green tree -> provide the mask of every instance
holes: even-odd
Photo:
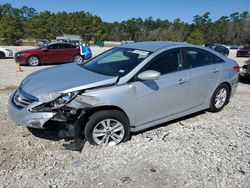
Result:
[[[6,15],[1,18],[1,22],[0,29],[1,37],[3,37],[6,44],[10,45],[14,44],[18,44],[18,40],[22,38],[24,35],[23,29],[23,25],[21,20],[20,17],[10,15]]]
[[[201,31],[197,29],[193,30],[190,34],[191,35],[187,38],[187,42],[194,44],[204,44],[205,41],[204,38],[202,31]]]

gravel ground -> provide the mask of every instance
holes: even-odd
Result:
[[[202,112],[168,123],[163,124],[153,129],[134,134],[130,140],[117,146],[105,148],[90,145],[86,143],[82,153],[63,150],[62,145],[65,140],[58,140],[51,132],[46,140],[35,136],[25,128],[14,126],[14,122],[10,119],[7,113],[7,100],[9,95],[25,76],[31,72],[42,67],[35,68],[25,67],[23,72],[17,73],[13,59],[0,60],[0,124],[1,128],[0,135],[0,187],[246,187],[250,185],[250,105],[250,84],[239,83],[237,93],[227,106],[219,113]],[[241,64],[247,58],[240,58],[236,60]],[[234,56],[234,51],[230,55]]]

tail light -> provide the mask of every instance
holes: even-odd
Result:
[[[234,71],[239,72],[240,70],[240,66],[234,66],[233,69]]]

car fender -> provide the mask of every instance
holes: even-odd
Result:
[[[66,106],[78,109],[89,109],[99,107],[106,107],[110,106],[111,107],[117,107],[117,108],[122,110],[127,116],[128,117],[131,124],[132,126],[135,122],[135,102],[134,104],[135,98],[135,89],[132,85],[128,84],[119,85],[119,86],[115,85],[110,87],[102,88],[86,91],[86,92],[78,96]],[[110,96],[110,93],[116,94],[114,95]]]

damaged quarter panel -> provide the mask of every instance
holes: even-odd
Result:
[[[107,106],[113,106],[117,107],[121,109],[125,112],[129,119],[131,125],[134,125],[135,121],[135,89],[132,85],[128,84],[125,84],[121,85],[115,85],[110,87],[94,89],[92,90],[88,90],[84,93],[80,95],[79,95],[66,106],[78,109],[88,109],[96,107]]]

